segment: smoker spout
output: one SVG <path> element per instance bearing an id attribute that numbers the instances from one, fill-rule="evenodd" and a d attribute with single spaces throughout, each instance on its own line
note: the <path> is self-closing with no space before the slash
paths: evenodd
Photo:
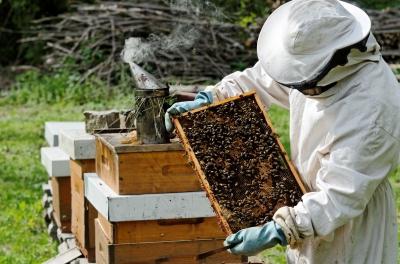
<path id="1" fill-rule="evenodd" d="M 136 88 L 138 89 L 149 90 L 168 89 L 168 86 L 164 84 L 158 80 L 151 74 L 146 71 L 138 65 L 132 62 L 129 62 L 130 68 L 136 84 Z"/>

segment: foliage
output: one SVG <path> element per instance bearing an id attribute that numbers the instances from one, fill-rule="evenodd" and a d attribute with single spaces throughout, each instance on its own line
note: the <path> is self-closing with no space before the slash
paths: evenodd
<path id="1" fill-rule="evenodd" d="M 1 128 L 0 139 L 0 212 L 0 263 L 14 264 L 41 263 L 56 255 L 56 245 L 47 233 L 42 214 L 41 198 L 43 194 L 41 188 L 41 184 L 47 182 L 48 176 L 40 162 L 40 147 L 45 146 L 43 127 L 45 121 L 60 121 L 83 120 L 83 110 L 97 110 L 116 107 L 121 108 L 130 106 L 126 100 L 104 98 L 100 103 L 87 103 L 83 105 L 61 102 L 49 105 L 44 103 L 37 105 L 32 104 L 24 105 L 6 104 L 0 107 L 0 124 Z"/>
<path id="2" fill-rule="evenodd" d="M 256 22 L 257 17 L 265 18 L 270 10 L 270 6 L 267 0 L 227 0 L 229 1 L 223 0 L 214 0 L 215 4 L 221 8 L 226 16 L 231 19 L 235 21 L 239 24 L 243 26 L 247 26 Z"/>
<path id="3" fill-rule="evenodd" d="M 354 1 L 357 2 L 361 7 L 375 9 L 383 9 L 389 7 L 400 7 L 400 0 L 358 0 Z"/>
<path id="4" fill-rule="evenodd" d="M 30 64 L 39 62 L 43 43 L 35 43 L 35 45 L 21 45 L 16 41 L 25 35 L 23 34 L 27 31 L 32 20 L 48 16 L 53 16 L 59 14 L 68 10 L 70 4 L 78 1 L 64 0 L 4 0 L 0 2 L 0 55 L 0 65 L 7 65 L 13 63 L 17 59 L 22 63 L 28 63 Z M 93 0 L 80 0 L 80 2 L 93 2 Z"/>
<path id="5" fill-rule="evenodd" d="M 130 81 L 126 76 L 122 76 L 118 86 L 107 87 L 108 85 L 94 77 L 87 80 L 82 83 L 80 81 L 81 76 L 67 67 L 61 70 L 49 73 L 44 73 L 32 70 L 18 76 L 15 83 L 6 97 L 0 100 L 0 105 L 9 104 L 34 104 L 43 103 L 52 104 L 61 102 L 81 105 L 89 102 L 96 103 L 103 102 L 109 98 L 129 98 L 131 95 L 131 89 L 129 86 Z"/>

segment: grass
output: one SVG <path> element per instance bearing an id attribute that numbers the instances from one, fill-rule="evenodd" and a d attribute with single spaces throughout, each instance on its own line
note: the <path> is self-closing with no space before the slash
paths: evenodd
<path id="1" fill-rule="evenodd" d="M 47 174 L 40 162 L 39 151 L 41 146 L 46 146 L 43 129 L 45 121 L 60 121 L 83 120 L 83 110 L 110 109 L 115 107 L 119 109 L 126 108 L 130 105 L 129 97 L 118 96 L 114 99 L 109 100 L 105 97 L 101 101 L 97 96 L 94 104 L 89 102 L 90 98 L 77 104 L 73 101 L 58 100 L 53 104 L 49 104 L 37 97 L 33 100 L 29 100 L 29 94 L 24 90 L 22 100 L 17 91 L 13 96 L 0 99 L 0 191 L 0 264 L 40 263 L 56 255 L 56 243 L 51 240 L 47 233 L 42 215 L 41 199 L 42 195 L 41 184 L 47 181 Z M 281 136 L 281 140 L 286 149 L 289 150 L 288 122 L 289 118 L 286 110 L 273 107 L 270 111 L 272 122 Z M 284 247 L 276 247 L 262 253 L 266 263 L 285 263 Z M 400 209 L 400 169 L 393 173 L 391 180 L 397 195 L 397 205 Z M 73 94 L 65 98 L 75 98 Z M 42 86 L 43 91 L 47 92 Z"/>
<path id="2" fill-rule="evenodd" d="M 47 181 L 47 174 L 40 162 L 40 148 L 46 145 L 43 130 L 45 121 L 58 121 L 83 120 L 82 111 L 90 109 L 104 109 L 105 102 L 101 104 L 88 103 L 80 105 L 66 103 L 48 104 L 29 104 L 17 105 L 3 100 L 0 107 L 0 125 L 1 129 L 0 138 L 0 239 L 0 263 L 15 264 L 40 263 L 57 254 L 56 245 L 48 236 L 42 216 L 42 207 L 41 203 L 42 193 L 41 184 Z M 108 100 L 106 109 L 116 107 L 120 108 L 129 106 L 129 100 Z"/>

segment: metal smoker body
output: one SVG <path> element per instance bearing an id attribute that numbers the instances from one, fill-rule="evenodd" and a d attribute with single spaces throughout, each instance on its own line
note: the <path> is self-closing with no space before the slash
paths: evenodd
<path id="1" fill-rule="evenodd" d="M 165 128 L 164 117 L 165 113 L 163 107 L 165 98 L 169 96 L 169 86 L 162 83 L 149 73 L 134 63 L 129 63 L 136 85 L 135 93 L 136 101 L 135 107 L 137 136 L 138 141 L 143 144 L 158 144 L 169 143 L 169 137 Z"/>

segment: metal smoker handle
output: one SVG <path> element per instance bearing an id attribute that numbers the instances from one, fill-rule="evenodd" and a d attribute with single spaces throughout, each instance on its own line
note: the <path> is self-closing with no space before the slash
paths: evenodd
<path id="1" fill-rule="evenodd" d="M 198 255 L 197 254 L 196 260 L 201 260 L 206 258 L 215 254 L 217 254 L 224 251 L 232 248 L 239 244 L 241 242 L 234 244 L 233 244 L 219 248 L 202 253 Z"/>

